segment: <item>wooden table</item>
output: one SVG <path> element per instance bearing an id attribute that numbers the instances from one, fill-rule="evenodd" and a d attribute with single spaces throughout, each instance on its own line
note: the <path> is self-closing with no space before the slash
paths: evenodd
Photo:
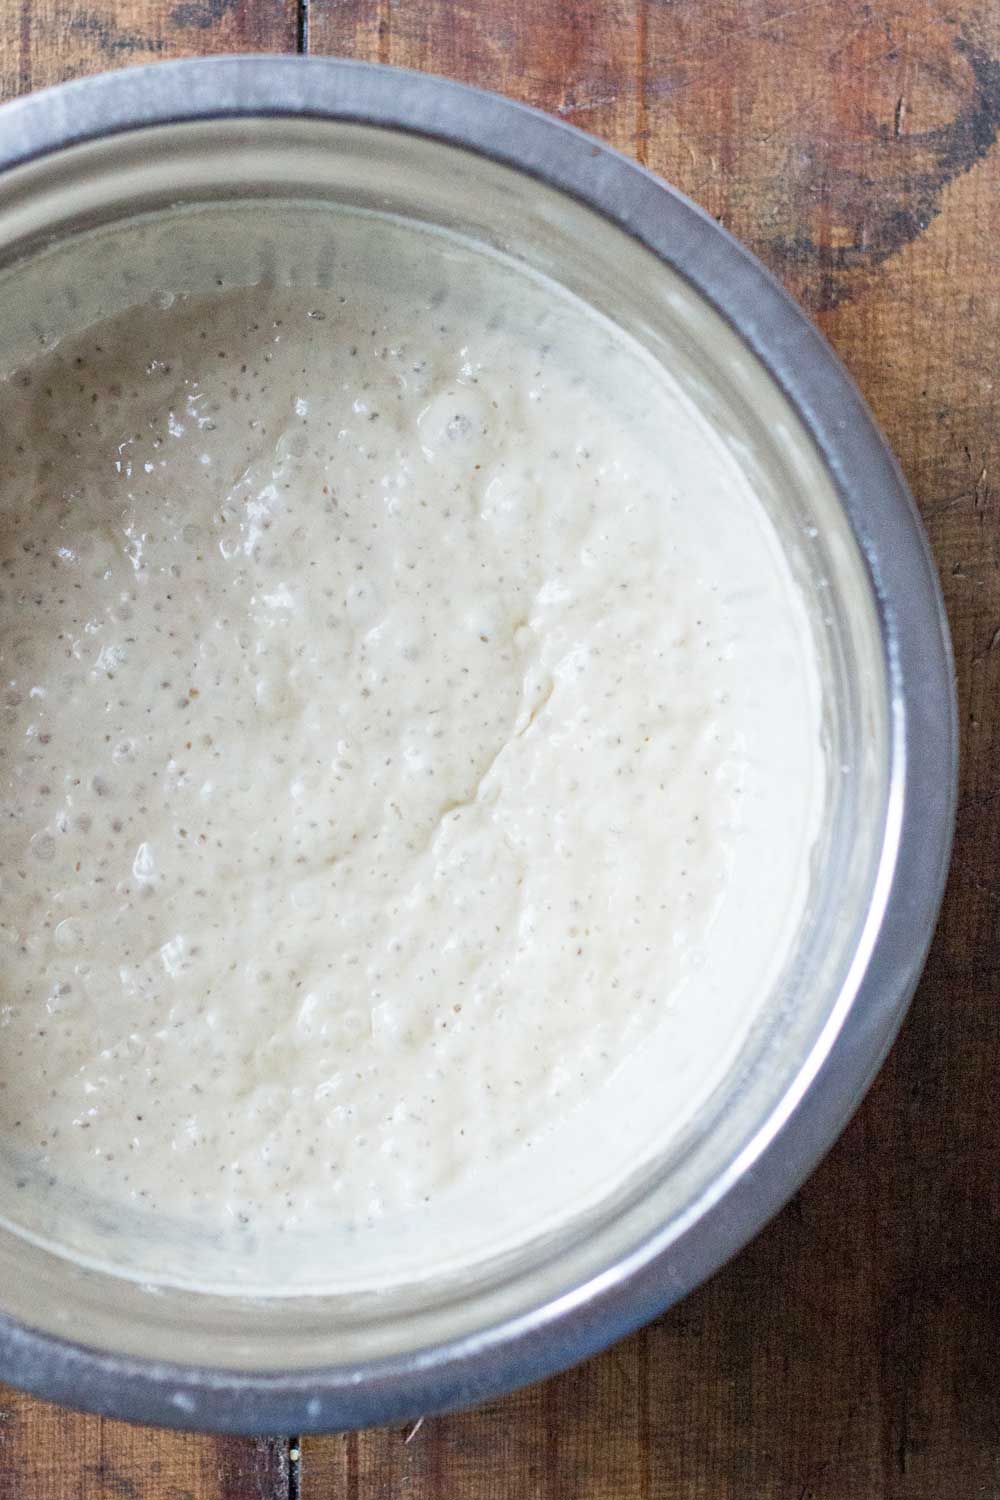
<path id="1" fill-rule="evenodd" d="M 556 1500 L 968 1500 L 1000 1497 L 1000 1191 L 1000 744 L 1000 371 L 1000 6 L 987 0 L 405 0 L 126 0 L 4 0 L 0 7 L 0 90 L 7 96 L 85 72 L 186 54 L 258 49 L 346 54 L 436 71 L 519 96 L 605 137 L 684 189 L 755 249 L 809 309 L 854 373 L 900 457 L 922 510 L 943 578 L 956 649 L 964 763 L 954 866 L 939 932 L 909 1021 L 870 1097 L 826 1163 L 778 1219 L 709 1285 L 651 1326 L 580 1369 L 472 1413 L 426 1421 L 418 1431 L 260 1441 L 165 1434 L 67 1413 L 0 1387 L 0 1500 Z"/>

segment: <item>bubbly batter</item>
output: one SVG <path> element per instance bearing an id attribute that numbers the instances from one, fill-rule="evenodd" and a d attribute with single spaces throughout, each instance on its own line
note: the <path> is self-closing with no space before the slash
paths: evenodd
<path id="1" fill-rule="evenodd" d="M 600 1102 L 602 1087 L 637 1049 L 659 1048 L 665 1118 L 679 1127 L 731 1057 L 800 913 L 821 777 L 817 693 L 805 616 L 766 518 L 737 467 L 663 370 L 567 295 L 475 249 L 362 216 L 346 226 L 332 289 L 222 288 L 212 297 L 161 296 L 61 344 L 0 384 L 0 871 L 0 1131 L 26 1205 L 43 1187 L 227 1239 L 374 1221 L 432 1210 Z"/>

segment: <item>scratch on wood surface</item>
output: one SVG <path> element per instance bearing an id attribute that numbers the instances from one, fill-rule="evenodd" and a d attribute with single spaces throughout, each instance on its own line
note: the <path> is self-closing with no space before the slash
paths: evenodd
<path id="1" fill-rule="evenodd" d="M 990 494 L 987 469 L 984 465 L 976 481 L 974 505 L 977 512 L 982 512 L 986 507 Z"/>
<path id="2" fill-rule="evenodd" d="M 989 902 L 995 904 L 1000 903 L 1000 893 L 991 881 L 977 874 L 972 863 L 961 859 L 955 859 L 952 863 L 952 874 L 959 872 L 966 876 L 970 885 Z M 988 802 L 996 802 L 1000 797 L 1000 788 L 990 798 L 984 799 L 979 805 L 984 805 Z M 960 805 L 960 809 L 968 805 L 963 801 Z"/>
<path id="3" fill-rule="evenodd" d="M 939 500 L 925 501 L 920 506 L 921 514 L 925 522 L 947 513 L 959 506 L 973 499 L 974 491 L 967 489 L 953 495 Z"/>
<path id="4" fill-rule="evenodd" d="M 579 101 L 574 100 L 565 102 L 558 106 L 556 113 L 561 117 L 567 117 L 573 114 L 594 110 L 617 102 L 619 96 L 616 92 L 590 99 Z"/>
<path id="5" fill-rule="evenodd" d="M 686 48 L 682 47 L 671 53 L 670 62 L 675 63 L 698 57 L 701 53 L 715 55 L 721 45 L 734 41 L 748 40 L 764 35 L 771 26 L 803 16 L 815 10 L 825 0 L 808 0 L 806 3 L 764 17 L 753 19 L 742 25 L 738 24 L 728 27 L 713 27 L 711 38 L 704 38 Z"/>
<path id="6" fill-rule="evenodd" d="M 713 81 L 713 71 L 722 61 L 716 52 L 703 67 L 681 79 L 652 80 L 648 86 L 649 96 L 669 101 L 698 88 L 711 88 Z M 760 136 L 758 144 L 764 146 L 787 134 L 790 127 L 814 116 L 829 106 L 829 97 L 818 89 L 813 102 L 788 113 L 768 132 Z M 833 64 L 867 28 L 867 23 L 863 23 L 831 51 L 823 54 L 818 65 L 830 73 Z M 898 49 L 893 43 L 883 53 L 851 69 L 851 84 L 893 57 Z M 718 34 L 720 43 L 730 38 L 741 40 L 753 39 L 751 33 L 730 31 Z M 671 62 L 682 61 L 683 57 L 671 56 Z"/>
<path id="7" fill-rule="evenodd" d="M 971 657 L 970 666 L 975 667 L 980 665 L 990 657 L 1000 646 L 1000 627 L 996 627 L 993 631 L 989 640 L 984 649 L 979 650 Z"/>
<path id="8" fill-rule="evenodd" d="M 829 99 L 823 94 L 813 102 L 782 117 L 770 132 L 762 136 L 760 144 L 766 146 L 787 135 L 791 127 L 798 127 L 829 107 Z M 858 81 L 894 57 L 897 51 L 896 45 L 892 44 L 887 49 L 868 61 L 851 69 L 850 78 L 852 89 L 856 87 Z M 838 49 L 824 58 L 824 66 L 831 71 L 833 63 L 839 59 L 840 53 L 849 46 L 854 37 L 853 35 Z"/>
<path id="9" fill-rule="evenodd" d="M 905 96 L 901 95 L 897 101 L 894 113 L 893 133 L 896 140 L 900 139 L 903 133 L 907 109 Z"/>

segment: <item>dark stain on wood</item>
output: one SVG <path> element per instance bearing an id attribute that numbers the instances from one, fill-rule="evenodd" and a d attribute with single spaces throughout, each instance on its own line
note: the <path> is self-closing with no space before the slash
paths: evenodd
<path id="1" fill-rule="evenodd" d="M 172 6 L 168 14 L 170 24 L 181 27 L 192 27 L 202 30 L 207 30 L 219 24 L 227 12 L 235 7 L 237 0 L 183 0 Z"/>
<path id="2" fill-rule="evenodd" d="M 123 62 L 131 61 L 133 54 L 158 54 L 163 52 L 166 44 L 163 37 L 145 35 L 131 29 L 121 30 L 114 19 L 92 10 L 83 9 L 72 14 L 68 19 L 67 29 L 71 38 L 77 38 L 82 42 L 91 43 L 110 58 L 121 53 Z"/>
<path id="3" fill-rule="evenodd" d="M 865 232 L 852 243 L 836 246 L 816 240 L 809 233 L 796 238 L 774 237 L 765 242 L 769 258 L 779 267 L 816 268 L 819 274 L 815 283 L 802 297 L 816 311 L 827 312 L 859 289 L 851 272 L 871 270 L 924 232 L 940 212 L 943 191 L 955 177 L 972 169 L 995 144 L 1000 126 L 1000 63 L 961 35 L 954 39 L 955 53 L 969 65 L 968 100 L 953 120 L 919 136 L 902 135 L 905 99 L 897 100 L 891 137 L 883 126 L 879 134 L 886 150 L 892 152 L 878 198 L 873 196 L 874 184 L 847 161 L 830 181 L 831 214 L 846 224 L 865 222 Z"/>
<path id="4" fill-rule="evenodd" d="M 84 1473 L 103 1500 L 144 1500 L 137 1479 L 118 1472 L 114 1466 L 102 1461 L 98 1463 L 85 1465 Z"/>

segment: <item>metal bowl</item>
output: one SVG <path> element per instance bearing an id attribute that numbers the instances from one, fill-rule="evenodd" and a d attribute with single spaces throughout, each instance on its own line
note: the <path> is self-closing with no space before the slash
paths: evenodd
<path id="1" fill-rule="evenodd" d="M 506 100 L 434 78 L 341 61 L 228 57 L 155 66 L 77 82 L 6 106 L 0 112 L 0 299 L 4 305 L 3 363 L 21 340 L 45 342 L 86 298 L 74 269 L 99 244 L 103 309 L 134 296 L 137 271 L 114 237 L 139 223 L 169 224 L 196 204 L 227 202 L 234 212 L 230 262 L 248 258 L 254 204 L 263 198 L 306 204 L 350 203 L 449 226 L 500 248 L 568 285 L 670 361 L 754 474 L 808 602 L 823 672 L 826 757 L 833 774 L 807 915 L 786 973 L 733 1070 L 684 1137 L 611 1193 L 600 1209 L 463 1274 L 374 1296 L 224 1297 L 140 1284 L 58 1255 L 12 1225 L 0 1229 L 0 1375 L 38 1394 L 139 1421 L 234 1431 L 340 1429 L 395 1420 L 471 1403 L 570 1365 L 633 1329 L 701 1282 L 758 1230 L 803 1180 L 852 1114 L 898 1028 L 927 952 L 946 873 L 956 790 L 956 725 L 949 641 L 935 574 L 906 486 L 862 399 L 826 343 L 761 266 L 698 208 L 632 163 L 581 132 Z M 208 272 L 205 253 L 177 220 L 162 243 Z"/>

